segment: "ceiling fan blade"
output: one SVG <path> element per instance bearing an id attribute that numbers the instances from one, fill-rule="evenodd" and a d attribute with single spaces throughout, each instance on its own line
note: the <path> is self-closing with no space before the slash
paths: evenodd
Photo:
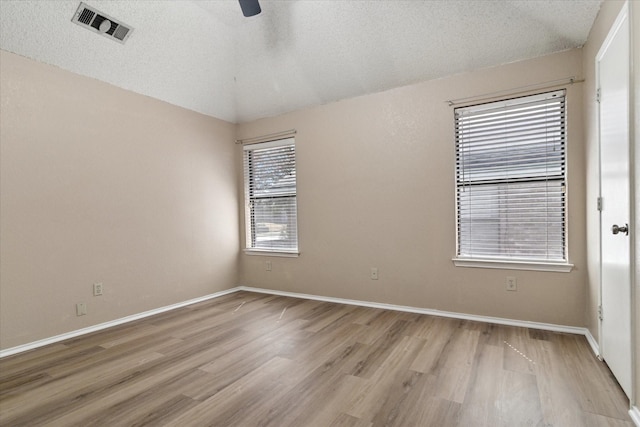
<path id="1" fill-rule="evenodd" d="M 261 8 L 258 0 L 239 0 L 240 5 L 244 16 L 247 17 L 253 16 L 261 13 Z"/>

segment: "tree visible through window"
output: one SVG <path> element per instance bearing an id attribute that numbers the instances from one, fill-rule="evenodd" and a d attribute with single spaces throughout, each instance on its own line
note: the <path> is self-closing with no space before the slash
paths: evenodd
<path id="1" fill-rule="evenodd" d="M 565 95 L 563 90 L 547 93 L 455 109 L 456 137 L 457 232 L 457 257 L 462 258 L 491 258 L 557 262 L 566 260 L 566 164 Z"/>
<path id="2" fill-rule="evenodd" d="M 247 217 L 247 248 L 254 249 L 289 252 L 297 252 L 298 248 L 297 235 L 297 203 L 296 180 L 295 146 L 294 139 L 289 139 L 244 146 L 245 194 Z"/>

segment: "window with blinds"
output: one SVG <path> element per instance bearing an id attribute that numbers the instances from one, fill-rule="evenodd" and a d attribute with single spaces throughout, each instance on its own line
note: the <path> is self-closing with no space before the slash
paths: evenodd
<path id="1" fill-rule="evenodd" d="M 540 262 L 566 262 L 566 149 L 565 91 L 556 91 L 547 93 L 455 109 L 457 209 L 457 257 L 462 258 L 517 260 Z"/>
<path id="2" fill-rule="evenodd" d="M 295 143 L 293 138 L 244 146 L 244 164 L 247 240 L 246 244 L 248 249 L 294 253 L 298 251 L 297 228 L 297 205 Z"/>

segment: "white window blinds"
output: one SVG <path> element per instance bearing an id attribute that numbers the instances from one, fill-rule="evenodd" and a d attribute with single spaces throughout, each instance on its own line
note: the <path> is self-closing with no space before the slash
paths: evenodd
<path id="1" fill-rule="evenodd" d="M 298 248 L 297 231 L 297 207 L 295 145 L 293 137 L 288 139 L 244 146 L 244 160 L 247 248 L 283 252 L 297 252 Z"/>
<path id="2" fill-rule="evenodd" d="M 553 92 L 455 109 L 456 146 L 457 210 L 457 254 L 459 258 L 514 259 L 557 262 L 566 260 L 566 183 L 565 174 L 566 166 L 565 95 L 563 90 Z"/>

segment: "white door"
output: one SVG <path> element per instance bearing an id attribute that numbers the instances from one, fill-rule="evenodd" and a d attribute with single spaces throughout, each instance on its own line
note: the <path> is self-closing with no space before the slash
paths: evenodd
<path id="1" fill-rule="evenodd" d="M 630 213 L 629 96 L 629 33 L 628 6 L 625 5 L 596 58 L 596 67 L 600 92 L 599 115 L 601 162 L 601 192 L 602 200 L 601 225 L 601 258 L 602 262 L 601 293 L 602 316 L 600 346 L 602 356 L 627 395 L 631 395 L 632 374 L 631 345 L 631 284 L 630 280 L 631 264 L 630 246 L 633 229 L 625 230 L 630 222 Z"/>

